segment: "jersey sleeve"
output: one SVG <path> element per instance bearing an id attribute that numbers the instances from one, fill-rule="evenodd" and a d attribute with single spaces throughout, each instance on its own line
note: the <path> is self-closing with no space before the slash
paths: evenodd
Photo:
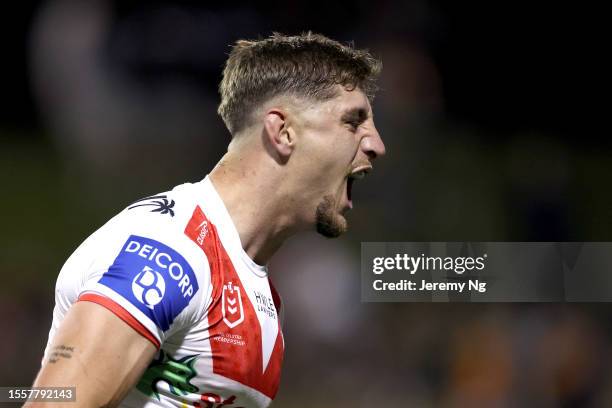
<path id="1" fill-rule="evenodd" d="M 163 233 L 154 228 L 129 228 L 125 231 L 106 234 L 106 246 L 113 255 L 104 260 L 104 255 L 93 269 L 93 273 L 88 274 L 79 294 L 78 300 L 94 302 L 110 310 L 158 348 L 170 334 L 197 320 L 206 297 L 203 293 L 209 292 L 210 278 L 207 261 L 201 253 L 195 252 L 187 239 L 183 236 L 167 232 Z"/>

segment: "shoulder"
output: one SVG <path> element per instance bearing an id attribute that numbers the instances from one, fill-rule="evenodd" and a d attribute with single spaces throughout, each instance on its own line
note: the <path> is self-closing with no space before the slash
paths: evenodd
<path id="1" fill-rule="evenodd" d="M 205 286 L 209 279 L 209 268 L 205 255 L 187 234 L 187 228 L 196 207 L 197 185 L 188 183 L 177 186 L 173 190 L 145 197 L 130 204 L 109 223 L 108 227 L 101 235 L 98 245 L 107 246 L 111 252 L 112 263 L 101 280 L 111 279 L 113 269 L 120 267 L 129 271 L 135 282 L 139 279 L 134 273 L 140 273 L 142 279 L 147 282 L 155 277 L 160 277 L 159 282 L 164 282 L 170 298 L 179 297 L 183 300 L 187 300 L 197 293 L 200 286 Z"/>
<path id="2" fill-rule="evenodd" d="M 108 263 L 112 263 L 115 258 L 133 253 L 139 256 L 146 256 L 151 257 L 150 261 L 166 258 L 158 258 L 159 254 L 174 255 L 174 258 L 190 264 L 194 267 L 202 263 L 201 253 L 185 233 L 186 228 L 196 207 L 197 185 L 188 183 L 180 185 L 171 190 L 138 199 L 128 205 L 84 241 L 75 251 L 67 263 L 73 258 L 77 258 L 89 263 L 90 269 L 104 269 Z"/>
<path id="3" fill-rule="evenodd" d="M 150 248 L 155 247 L 167 249 L 166 253 L 179 252 L 187 261 L 201 261 L 200 253 L 186 234 L 186 228 L 190 221 L 197 206 L 198 184 L 186 183 L 180 185 L 169 191 L 159 193 L 138 199 L 128 205 L 101 229 L 99 243 L 103 244 L 111 240 L 115 246 L 120 244 L 124 250 L 134 250 L 138 247 L 138 252 L 145 256 Z M 156 257 L 154 253 L 148 256 Z M 127 247 L 130 241 L 132 246 Z"/>
<path id="4" fill-rule="evenodd" d="M 125 311 L 147 327 L 158 341 L 163 341 L 169 330 L 185 326 L 198 320 L 210 295 L 210 271 L 206 256 L 188 235 L 186 229 L 197 206 L 194 196 L 198 191 L 193 185 L 187 184 L 166 192 L 139 199 L 129 205 L 89 238 L 72 256 L 76 261 L 66 263 L 67 275 L 75 276 L 80 273 L 74 269 L 86 267 L 78 295 L 81 300 L 93 300 L 99 303 L 111 301 L 114 308 Z"/>
<path id="5" fill-rule="evenodd" d="M 198 195 L 199 183 L 186 183 L 174 187 L 172 190 L 151 195 L 138 199 L 128 205 L 115 217 L 119 223 L 124 223 L 133 226 L 141 224 L 157 228 L 180 228 L 191 215 Z"/>

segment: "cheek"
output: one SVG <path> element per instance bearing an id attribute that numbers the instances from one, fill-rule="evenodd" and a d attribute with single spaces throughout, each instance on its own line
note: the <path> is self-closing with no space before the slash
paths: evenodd
<path id="1" fill-rule="evenodd" d="M 304 146 L 302 152 L 304 160 L 300 160 L 302 163 L 302 172 L 304 182 L 311 182 L 310 186 L 316 190 L 327 191 L 339 184 L 343 185 L 344 179 L 359 147 L 352 136 L 348 134 L 328 134 L 307 135 L 312 137 L 307 145 Z"/>

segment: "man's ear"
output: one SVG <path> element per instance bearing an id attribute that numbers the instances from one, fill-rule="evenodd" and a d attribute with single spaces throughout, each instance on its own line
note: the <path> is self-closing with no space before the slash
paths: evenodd
<path id="1" fill-rule="evenodd" d="M 286 114 L 285 112 L 279 109 L 271 109 L 266 112 L 264 119 L 264 136 L 269 147 L 282 162 L 287 162 L 295 147 L 295 138 L 292 130 L 288 125 Z"/>

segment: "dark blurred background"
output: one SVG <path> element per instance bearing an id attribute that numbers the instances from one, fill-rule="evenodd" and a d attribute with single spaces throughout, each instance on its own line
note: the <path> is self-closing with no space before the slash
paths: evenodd
<path id="1" fill-rule="evenodd" d="M 131 201 L 187 181 L 200 181 L 222 155 L 230 138 L 216 112 L 218 82 L 229 47 L 236 39 L 312 30 L 371 51 L 384 61 L 381 89 L 375 103 L 376 122 L 389 152 L 370 177 L 357 185 L 350 234 L 333 242 L 311 234 L 294 238 L 274 257 L 270 271 L 286 302 L 285 335 L 288 351 L 276 407 L 612 407 L 611 311 L 609 304 L 364 304 L 359 301 L 359 242 L 365 241 L 607 241 L 612 235 L 612 194 L 607 187 L 612 167 L 603 77 L 607 74 L 601 62 L 606 53 L 603 13 L 584 3 L 391 1 L 339 3 L 320 1 L 219 2 L 213 5 L 197 2 L 52 0 L 13 3 L 0 16 L 0 186 L 0 264 L 2 280 L 0 287 L 0 386 L 29 386 L 38 370 L 50 325 L 55 279 L 64 261 L 82 240 Z"/>

